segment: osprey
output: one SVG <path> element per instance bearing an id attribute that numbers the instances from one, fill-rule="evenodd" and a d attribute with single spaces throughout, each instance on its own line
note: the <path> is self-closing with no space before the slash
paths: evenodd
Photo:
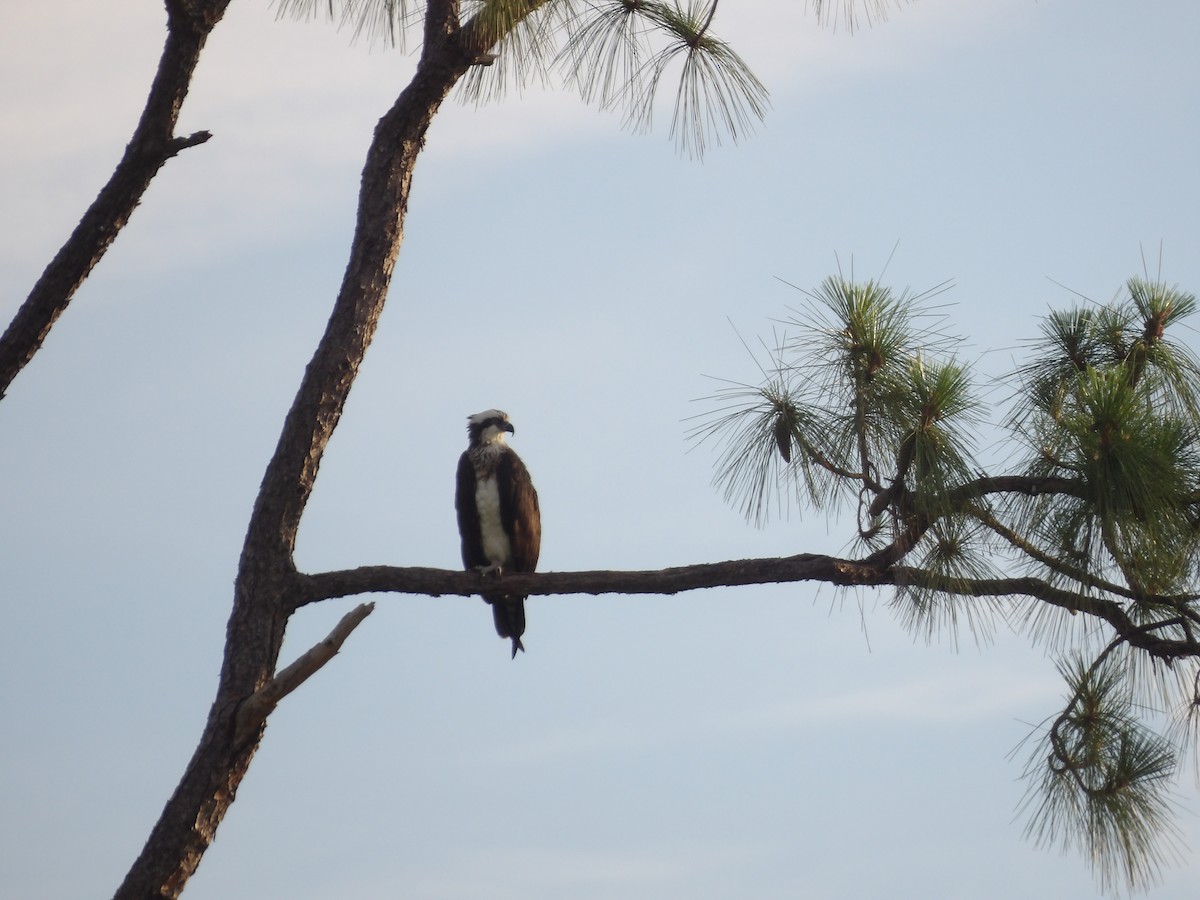
<path id="1" fill-rule="evenodd" d="M 519 457 L 505 442 L 505 433 L 516 433 L 505 412 L 492 409 L 468 417 L 469 447 L 462 453 L 458 464 L 455 502 L 464 568 L 500 576 L 504 571 L 531 572 L 535 571 L 540 549 L 541 525 L 538 497 L 527 469 Z M 512 657 L 524 649 L 520 639 L 525 629 L 524 595 L 512 595 L 500 590 L 490 590 L 481 595 L 492 607 L 495 626 L 499 636 L 512 640 Z"/>

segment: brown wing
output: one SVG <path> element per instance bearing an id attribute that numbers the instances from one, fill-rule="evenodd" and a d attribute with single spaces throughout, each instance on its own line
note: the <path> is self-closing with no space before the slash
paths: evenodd
<path id="1" fill-rule="evenodd" d="M 518 455 L 510 450 L 502 456 L 497 469 L 498 482 L 504 486 L 501 491 L 501 513 L 505 529 L 509 534 L 512 553 L 512 570 L 519 572 L 535 572 L 540 552 L 541 528 L 540 510 L 537 494 L 528 471 Z"/>
<path id="2" fill-rule="evenodd" d="M 465 451 L 460 457 L 457 472 L 455 503 L 461 542 L 461 551 L 464 568 L 469 569 L 488 565 L 482 546 L 482 538 L 475 496 L 476 488 L 476 476 L 474 467 Z"/>

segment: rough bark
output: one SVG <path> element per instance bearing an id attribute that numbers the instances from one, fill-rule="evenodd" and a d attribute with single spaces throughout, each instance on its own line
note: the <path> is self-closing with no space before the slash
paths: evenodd
<path id="1" fill-rule="evenodd" d="M 332 659 L 340 650 L 347 637 L 374 610 L 374 603 L 364 603 L 356 607 L 344 616 L 326 638 L 311 648 L 241 704 L 238 710 L 234 740 L 235 744 L 247 743 L 258 733 L 268 717 L 282 699 L 300 686 Z"/>
<path id="2" fill-rule="evenodd" d="M 789 557 L 736 560 L 668 568 L 659 570 L 515 573 L 498 576 L 508 590 L 531 595 L 598 594 L 612 593 L 669 595 L 704 588 L 814 581 L 846 586 L 894 584 L 893 572 L 868 566 L 861 562 L 817 554 L 801 554 Z M 496 585 L 496 577 L 475 572 L 416 567 L 370 566 L 298 576 L 297 589 L 302 603 L 372 592 L 391 592 L 437 596 L 448 595 L 469 596 L 479 594 Z"/>
<path id="3" fill-rule="evenodd" d="M 241 554 L 218 692 L 196 752 L 143 849 L 116 895 L 119 900 L 177 897 L 212 840 L 232 801 L 262 736 L 266 717 L 252 729 L 237 730 L 239 708 L 274 679 L 287 620 L 297 606 L 297 577 L 292 560 L 296 534 L 326 446 L 338 422 L 352 384 L 372 338 L 384 303 L 402 238 L 413 170 L 431 120 L 450 90 L 471 65 L 475 52 L 458 41 L 458 5 L 450 0 L 431 0 L 426 7 L 425 43 L 415 76 L 378 124 L 363 171 L 356 224 L 349 261 L 327 328 L 308 366 L 260 486 Z"/>
<path id="4" fill-rule="evenodd" d="M 70 303 L 78 289 L 128 221 L 157 172 L 171 158 L 184 149 L 207 141 L 212 136 L 205 131 L 177 138 L 174 131 L 197 64 L 208 37 L 223 16 L 230 0 L 167 0 L 168 33 L 143 113 L 118 165 L 63 246 L 49 263 L 0 339 L 0 399 L 13 380 L 40 349 L 51 328 Z"/>
<path id="5" fill-rule="evenodd" d="M 1180 608 L 1179 620 L 1166 619 L 1145 627 L 1135 622 L 1121 604 L 1111 599 L 1061 588 L 1035 577 L 978 579 L 940 577 L 923 569 L 892 564 L 880 566 L 871 558 L 852 560 L 818 554 L 801 554 L 789 557 L 734 560 L 654 570 L 516 573 L 499 576 L 509 590 L 530 596 L 615 593 L 667 595 L 707 588 L 814 581 L 840 586 L 874 587 L 891 585 L 918 588 L 967 597 L 1030 598 L 1072 613 L 1088 615 L 1107 624 L 1122 641 L 1164 660 L 1200 656 L 1200 642 L 1193 636 L 1191 626 L 1200 626 L 1194 614 L 1184 615 L 1192 596 L 1160 596 L 1160 601 Z M 296 576 L 295 588 L 298 605 L 366 593 L 402 593 L 432 596 L 481 594 L 494 585 L 496 577 L 475 572 L 416 567 L 369 566 Z"/>

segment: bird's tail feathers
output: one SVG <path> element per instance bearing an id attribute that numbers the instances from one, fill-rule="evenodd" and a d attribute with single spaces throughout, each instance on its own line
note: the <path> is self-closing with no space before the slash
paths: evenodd
<path id="1" fill-rule="evenodd" d="M 518 651 L 525 653 L 525 649 L 520 639 L 525 629 L 525 622 L 524 597 L 491 596 L 484 599 L 492 606 L 495 627 L 498 635 L 503 638 L 510 638 L 512 642 L 512 657 L 515 658 Z"/>

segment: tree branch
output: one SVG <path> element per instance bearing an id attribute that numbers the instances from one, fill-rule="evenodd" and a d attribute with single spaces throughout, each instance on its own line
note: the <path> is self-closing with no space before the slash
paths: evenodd
<path id="1" fill-rule="evenodd" d="M 891 584 L 894 580 L 892 573 L 849 560 L 817 554 L 800 554 L 793 557 L 749 559 L 675 567 L 658 570 L 515 573 L 498 576 L 506 589 L 527 595 L 598 594 L 614 593 L 670 595 L 697 589 L 745 585 L 817 581 L 845 586 Z M 299 606 L 327 599 L 374 592 L 390 592 L 441 596 L 446 595 L 471 596 L 495 587 L 498 579 L 475 572 L 418 567 L 367 566 L 354 569 L 299 575 L 296 589 Z"/>
<path id="2" fill-rule="evenodd" d="M 792 432 L 792 436 L 810 460 L 834 475 L 844 479 L 861 481 L 868 488 L 877 492 L 882 490 L 882 486 L 874 483 L 866 473 L 855 472 L 841 467 L 832 461 L 808 441 L 804 437 L 796 428 Z"/>
<path id="3" fill-rule="evenodd" d="M 1133 592 L 1121 586 L 1093 575 L 1077 567 L 1068 564 L 1044 552 L 984 510 L 972 509 L 969 514 L 1006 541 L 1013 547 L 1054 572 L 1076 581 L 1082 585 L 1102 590 L 1132 600 L 1138 599 Z"/>
<path id="4" fill-rule="evenodd" d="M 1113 600 L 1064 590 L 1035 577 L 988 579 L 945 578 L 917 568 L 896 567 L 891 571 L 895 584 L 930 589 L 953 595 L 981 597 L 1025 596 L 1042 601 L 1072 613 L 1081 612 L 1103 620 L 1112 627 L 1118 638 L 1132 646 L 1143 650 L 1152 656 L 1169 661 L 1179 658 L 1200 656 L 1200 644 L 1186 636 L 1182 639 L 1161 638 L 1151 632 L 1161 623 L 1145 626 L 1136 624 L 1129 616 L 1122 605 Z"/>
<path id="5" fill-rule="evenodd" d="M 550 0 L 521 0 L 521 2 L 483 4 L 462 26 L 458 38 L 464 52 L 474 62 L 489 64 L 486 58 L 493 55 L 486 52 L 501 42 L 523 22 L 544 6 Z"/>
<path id="6" fill-rule="evenodd" d="M 1048 494 L 1063 494 L 1088 499 L 1081 482 L 1056 477 L 1012 476 L 981 476 L 971 481 L 966 482 L 949 492 L 946 499 L 946 509 L 969 512 L 972 502 L 988 494 L 1018 493 L 1029 496 Z M 898 510 L 893 513 L 905 526 L 891 543 L 877 550 L 863 560 L 865 564 L 877 568 L 888 568 L 903 559 L 912 549 L 934 522 L 928 515 L 913 517 L 905 510 Z M 879 496 L 868 511 L 874 511 L 881 497 L 889 504 L 898 498 L 892 491 L 896 484 Z"/>
<path id="7" fill-rule="evenodd" d="M 356 224 L 345 275 L 324 334 L 304 374 L 257 495 L 239 561 L 219 686 L 198 748 L 115 899 L 176 898 L 191 875 L 226 814 L 259 741 L 238 742 L 234 735 L 247 733 L 234 723 L 243 704 L 274 680 L 288 616 L 294 607 L 295 568 L 292 558 L 296 532 L 326 446 L 336 426 L 383 307 L 401 240 L 413 170 L 429 124 L 444 98 L 470 64 L 453 38 L 458 0 L 430 0 L 426 5 L 427 35 L 416 74 L 378 124 L 364 165 Z M 172 0 L 173 22 L 201 16 L 209 4 L 228 0 Z"/>
<path id="8" fill-rule="evenodd" d="M 169 143 L 167 149 L 167 158 L 173 157 L 183 150 L 206 142 L 211 139 L 212 133 L 205 130 L 203 130 L 184 137 L 177 137 L 172 139 Z"/>
<path id="9" fill-rule="evenodd" d="M 962 596 L 1029 597 L 1075 613 L 1085 613 L 1108 623 L 1119 638 L 1162 659 L 1200 656 L 1200 644 L 1193 640 L 1164 638 L 1153 634 L 1154 626 L 1137 625 L 1117 601 L 1064 590 L 1035 577 L 988 579 L 945 578 L 917 568 L 895 566 L 887 569 L 871 563 L 816 554 L 801 554 L 789 557 L 736 560 L 655 570 L 516 573 L 498 576 L 505 589 L 531 596 L 574 594 L 646 594 L 667 595 L 707 588 L 816 581 L 841 586 L 903 585 Z M 498 579 L 475 572 L 418 567 L 366 566 L 358 568 L 297 575 L 295 586 L 296 608 L 324 600 L 367 593 L 473 596 L 495 587 Z"/>
<path id="10" fill-rule="evenodd" d="M 258 737 L 262 726 L 281 700 L 297 688 L 333 658 L 349 635 L 374 609 L 374 603 L 364 603 L 349 611 L 338 623 L 327 637 L 304 653 L 246 700 L 238 710 L 235 720 L 234 743 L 240 745 Z"/>
<path id="11" fill-rule="evenodd" d="M 895 499 L 905 491 L 904 480 L 914 458 L 915 446 L 915 436 L 911 433 L 902 441 L 897 454 L 896 471 L 889 486 L 885 489 L 878 493 L 868 508 L 867 513 L 870 518 L 877 517 L 892 504 Z"/>
<path id="12" fill-rule="evenodd" d="M 304 680 L 304 671 L 275 675 L 288 617 L 297 606 L 297 579 L 293 558 L 296 533 L 323 456 L 378 323 L 402 239 L 413 172 L 430 123 L 448 93 L 474 62 L 457 39 L 459 0 L 429 0 L 425 5 L 425 39 L 416 73 L 378 124 L 363 169 L 355 228 L 347 268 L 324 333 L 303 376 L 256 496 L 239 562 L 218 690 L 196 752 L 116 896 L 116 900 L 177 897 L 215 836 L 258 746 L 256 731 L 281 689 Z M 228 0 L 168 0 L 173 22 L 202 20 L 217 3 L 223 9 Z M 164 149 L 183 149 L 179 141 Z M 249 712 L 241 712 L 254 696 Z"/>
<path id="13" fill-rule="evenodd" d="M 1088 496 L 1083 481 L 1052 476 L 1043 477 L 1018 475 L 992 476 L 980 476 L 972 481 L 965 483 L 955 490 L 952 496 L 958 503 L 989 494 L 1017 493 L 1029 496 L 1038 496 L 1048 494 L 1063 494 L 1087 500 Z"/>
<path id="14" fill-rule="evenodd" d="M 180 151 L 208 140 L 212 136 L 205 130 L 183 138 L 173 137 L 179 114 L 206 39 L 223 15 L 230 0 L 192 0 L 194 9 L 184 14 L 175 3 L 168 3 L 168 34 L 143 113 L 118 165 L 65 243 L 40 276 L 0 340 L 0 398 L 41 347 L 51 328 L 68 306 L 75 293 L 106 252 L 133 213 L 159 169 Z"/>

